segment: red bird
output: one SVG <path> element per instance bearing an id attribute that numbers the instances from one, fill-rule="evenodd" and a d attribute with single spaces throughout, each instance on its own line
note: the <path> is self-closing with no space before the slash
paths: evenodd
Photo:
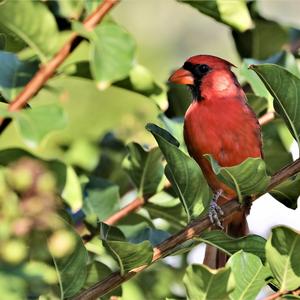
<path id="1" fill-rule="evenodd" d="M 223 213 L 217 204 L 222 204 L 236 197 L 236 192 L 218 180 L 204 154 L 211 154 L 220 166 L 227 167 L 239 164 L 249 157 L 262 157 L 261 129 L 254 113 L 248 105 L 246 97 L 234 74 L 231 70 L 232 64 L 225 60 L 214 56 L 206 55 L 198 55 L 190 58 L 184 63 L 183 67 L 177 70 L 170 78 L 171 82 L 188 85 L 192 91 L 193 101 L 185 114 L 184 127 L 184 137 L 190 155 L 194 158 L 201 168 L 214 194 L 209 211 L 211 222 L 221 226 L 217 213 Z M 238 215 L 227 227 L 227 233 L 236 236 L 246 235 L 248 228 L 244 213 Z M 213 248 L 210 247 L 210 254 L 206 255 L 205 262 L 212 267 L 218 267 L 225 263 L 225 257 L 216 252 L 212 255 Z"/>

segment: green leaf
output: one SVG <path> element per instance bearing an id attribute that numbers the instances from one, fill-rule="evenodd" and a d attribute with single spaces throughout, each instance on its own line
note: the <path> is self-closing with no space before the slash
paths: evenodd
<path id="1" fill-rule="evenodd" d="M 233 28 L 242 32 L 248 29 L 252 28 L 253 24 L 245 1 L 243 0 L 228 1 L 226 0 L 202 1 L 178 0 L 182 2 L 189 4 L 201 12 L 213 18 L 218 21 L 230 26 Z"/>
<path id="2" fill-rule="evenodd" d="M 9 272 L 1 268 L 0 273 L 0 291 L 1 295 L 4 299 L 13 300 L 26 299 L 27 297 L 26 292 L 27 294 L 27 288 L 26 281 L 22 278 L 13 272 Z"/>
<path id="3" fill-rule="evenodd" d="M 67 170 L 67 179 L 62 193 L 62 197 L 64 200 L 70 207 L 73 213 L 77 212 L 82 206 L 83 202 L 82 196 L 82 192 L 80 182 L 78 177 L 73 167 L 68 165 Z"/>
<path id="4" fill-rule="evenodd" d="M 284 134 L 285 138 L 289 133 L 288 129 L 287 129 L 282 120 L 276 120 L 264 125 L 262 128 L 263 146 L 264 159 L 266 163 L 268 173 L 273 174 L 286 165 L 292 163 L 293 159 L 292 154 L 288 151 L 291 145 L 292 144 L 285 145 L 285 144 L 280 133 L 280 131 L 284 130 Z"/>
<path id="5" fill-rule="evenodd" d="M 136 244 L 142 242 L 146 240 L 150 242 L 153 247 L 159 244 L 171 236 L 171 234 L 165 231 L 151 228 L 147 227 L 149 228 L 145 228 L 140 231 L 134 236 L 131 239 L 130 237 L 130 241 Z"/>
<path id="6" fill-rule="evenodd" d="M 178 117 L 170 119 L 171 118 L 166 117 L 166 115 L 162 114 L 161 113 L 158 117 L 162 122 L 164 126 L 164 128 L 176 138 L 179 143 L 180 143 L 179 148 L 181 150 L 185 153 L 188 154 L 188 152 L 185 144 L 183 132 L 184 121 L 182 117 Z"/>
<path id="7" fill-rule="evenodd" d="M 216 247 L 229 255 L 232 255 L 242 249 L 243 251 L 251 253 L 261 258 L 264 263 L 265 259 L 265 248 L 266 240 L 258 235 L 249 235 L 244 237 L 236 238 L 232 238 L 222 231 L 215 230 L 208 232 L 202 233 L 199 238 L 196 238 L 197 241 L 205 242 L 205 243 Z"/>
<path id="8" fill-rule="evenodd" d="M 269 182 L 270 178 L 266 173 L 266 166 L 263 160 L 259 158 L 249 158 L 244 161 L 240 164 L 236 166 L 228 167 L 220 167 L 217 162 L 213 159 L 211 155 L 205 153 L 205 157 L 210 161 L 213 171 L 217 175 L 219 179 L 226 183 L 231 188 L 236 190 L 239 200 L 242 201 L 243 197 L 246 196 L 265 191 L 266 188 Z"/>
<path id="9" fill-rule="evenodd" d="M 172 83 L 168 83 L 168 92 L 167 90 L 168 104 L 169 104 L 166 113 L 169 117 L 183 117 L 192 101 L 192 95 L 191 93 L 186 86 Z"/>
<path id="10" fill-rule="evenodd" d="M 0 51 L 0 91 L 6 100 L 12 100 L 19 92 L 28 82 L 33 76 L 37 70 L 39 62 L 37 60 L 27 61 L 23 61 L 19 60 L 15 54 L 3 51 Z"/>
<path id="11" fill-rule="evenodd" d="M 275 278 L 280 284 L 280 291 L 290 291 L 300 287 L 300 234 L 297 232 L 287 227 L 280 226 L 272 229 L 271 235 L 268 240 L 266 244 L 266 253 L 267 261 L 273 274 Z"/>
<path id="12" fill-rule="evenodd" d="M 87 273 L 87 269 L 88 255 L 83 243 L 79 235 L 74 231 L 73 227 L 68 224 L 62 219 L 60 220 L 65 223 L 65 227 L 74 238 L 76 242 L 73 251 L 69 254 L 62 258 L 55 258 L 53 255 L 53 260 L 56 270 L 58 277 L 61 295 L 61 299 L 71 297 L 74 295 L 83 287 L 86 280 Z"/>
<path id="13" fill-rule="evenodd" d="M 241 57 L 245 58 L 266 59 L 272 55 L 280 51 L 283 47 L 288 41 L 288 29 L 273 21 L 263 18 L 256 13 L 253 20 L 254 20 L 255 25 L 252 29 L 242 33 L 237 31 L 232 32 L 237 49 Z M 267 43 L 264 41 L 272 41 L 271 43 Z"/>
<path id="14" fill-rule="evenodd" d="M 151 244 L 148 240 L 137 244 L 135 244 L 125 241 L 124 237 L 121 232 L 116 229 L 118 228 L 110 227 L 104 223 L 100 223 L 100 237 L 103 243 L 107 250 L 111 253 L 118 263 L 120 268 L 120 272 L 122 276 L 126 273 L 135 268 L 151 264 L 153 255 L 153 252 Z"/>
<path id="15" fill-rule="evenodd" d="M 57 51 L 58 43 L 58 37 L 59 35 L 56 23 L 54 17 L 43 3 L 36 1 L 3 1 L 0 5 L 0 25 L 16 35 L 35 51 L 42 61 L 44 62 Z"/>
<path id="16" fill-rule="evenodd" d="M 152 195 L 158 191 L 161 186 L 163 175 L 162 154 L 158 148 L 152 148 L 151 150 L 147 151 L 140 145 L 136 143 L 130 143 L 128 146 L 129 153 L 123 162 L 123 166 L 129 175 L 136 187 L 140 196 Z"/>
<path id="17" fill-rule="evenodd" d="M 233 290 L 235 285 L 232 277 L 230 268 L 221 268 L 217 270 L 212 270 L 207 267 L 203 265 L 192 265 L 187 268 L 186 273 L 183 279 L 185 286 L 187 291 L 188 299 L 192 300 L 197 299 L 208 299 L 206 300 L 220 299 L 224 300 L 229 299 L 229 295 Z"/>
<path id="18" fill-rule="evenodd" d="M 300 93 L 300 79 L 282 67 L 270 64 L 265 64 L 263 65 L 252 65 L 251 68 L 253 70 L 257 73 L 260 78 L 274 98 L 274 107 L 277 113 L 283 118 L 291 133 L 296 140 L 300 148 L 300 105 L 298 105 L 300 101 L 299 97 Z"/>
<path id="19" fill-rule="evenodd" d="M 5 35 L 2 33 L 0 33 L 0 50 L 4 50 L 5 49 L 6 39 Z"/>
<path id="20" fill-rule="evenodd" d="M 268 106 L 268 101 L 265 97 L 261 97 L 254 94 L 248 93 L 246 94 L 248 102 L 248 103 L 251 107 L 257 116 L 260 116 L 267 112 Z"/>
<path id="21" fill-rule="evenodd" d="M 203 176 L 201 169 L 193 159 L 189 157 L 180 150 L 178 148 L 178 142 L 170 133 L 154 124 L 148 124 L 146 127 L 153 135 L 166 159 L 167 165 L 165 170 L 166 174 L 182 203 L 187 215 L 188 223 L 193 218 L 203 214 L 209 203 L 210 199 L 210 190 Z"/>
<path id="22" fill-rule="evenodd" d="M 107 22 L 95 28 L 91 35 L 92 42 L 91 59 L 91 71 L 99 89 L 104 89 L 109 86 L 112 82 L 123 79 L 127 77 L 133 65 L 133 61 L 135 52 L 135 43 L 131 36 L 121 27 L 115 23 Z"/>
<path id="23" fill-rule="evenodd" d="M 299 174 L 286 180 L 279 185 L 272 189 L 270 193 L 274 198 L 286 206 L 290 208 L 295 209 L 297 208 L 297 203 L 300 193 L 300 176 Z"/>
<path id="24" fill-rule="evenodd" d="M 83 209 L 84 213 L 88 216 L 92 215 L 96 215 L 101 222 L 110 216 L 119 209 L 119 190 L 118 186 L 100 178 L 92 177 L 88 183 L 85 187 L 85 193 Z"/>
<path id="25" fill-rule="evenodd" d="M 39 144 L 46 135 L 55 130 L 63 129 L 67 123 L 66 116 L 63 109 L 59 106 L 55 104 L 51 104 L 49 105 L 37 106 L 31 109 L 22 110 L 22 111 L 14 113 L 13 115 L 17 122 L 18 128 L 23 138 L 28 145 L 35 147 Z"/>
<path id="26" fill-rule="evenodd" d="M 231 256 L 226 265 L 230 267 L 234 277 L 236 284 L 234 291 L 230 295 L 230 299 L 235 300 L 251 300 L 256 299 L 256 297 L 260 291 L 266 284 L 265 279 L 271 276 L 270 270 L 262 264 L 261 260 L 255 255 L 247 252 L 240 251 Z"/>

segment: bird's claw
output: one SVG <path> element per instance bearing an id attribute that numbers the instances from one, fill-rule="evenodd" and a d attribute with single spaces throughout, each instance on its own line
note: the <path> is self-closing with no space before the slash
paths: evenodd
<path id="1" fill-rule="evenodd" d="M 222 229 L 224 229 L 218 216 L 218 215 L 223 216 L 224 214 L 224 213 L 221 208 L 217 203 L 218 198 L 219 198 L 222 193 L 222 191 L 219 191 L 215 193 L 213 198 L 210 204 L 208 212 L 208 216 L 212 224 L 217 226 Z"/>

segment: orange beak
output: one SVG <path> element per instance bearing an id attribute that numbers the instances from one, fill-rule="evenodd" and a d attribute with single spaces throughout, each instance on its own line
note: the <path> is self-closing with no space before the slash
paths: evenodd
<path id="1" fill-rule="evenodd" d="M 192 85 L 194 84 L 194 78 L 191 72 L 186 70 L 182 68 L 180 68 L 173 73 L 169 79 L 169 81 L 177 84 Z"/>

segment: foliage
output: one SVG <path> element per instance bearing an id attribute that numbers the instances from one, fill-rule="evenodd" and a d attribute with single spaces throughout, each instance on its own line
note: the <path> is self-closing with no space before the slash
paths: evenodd
<path id="1" fill-rule="evenodd" d="M 12 125 L 1 133 L 0 170 L 0 299 L 66 299 L 74 297 L 117 271 L 123 276 L 131 276 L 130 271 L 143 269 L 140 276 L 112 290 L 100 299 L 117 296 L 124 300 L 133 299 L 255 299 L 262 288 L 269 284 L 288 298 L 297 297 L 286 294 L 300 287 L 300 234 L 296 230 L 283 226 L 275 226 L 267 240 L 257 235 L 235 238 L 221 231 L 203 232 L 200 236 L 173 248 L 170 254 L 178 254 L 153 263 L 152 259 L 158 252 L 156 246 L 207 212 L 212 193 L 199 166 L 188 154 L 183 137 L 183 116 L 191 101 L 187 90 L 173 84 L 166 84 L 139 61 L 138 48 L 134 36 L 118 23 L 118 18 L 107 15 L 93 30 L 87 31 L 81 23 L 103 1 L 77 0 L 29 1 L 0 1 L 0 117 L 12 119 Z M 299 46 L 299 30 L 266 18 L 254 1 L 235 0 L 187 1 L 173 1 L 178 9 L 192 9 L 200 19 L 205 15 L 215 20 L 231 30 L 233 42 L 242 60 L 239 77 L 248 96 L 248 103 L 259 117 L 274 108 L 279 117 L 262 127 L 264 160 L 251 158 L 234 167 L 221 167 L 209 153 L 206 157 L 217 177 L 235 190 L 241 203 L 245 197 L 266 192 L 271 176 L 284 166 L 292 163 L 291 144 L 296 141 L 300 150 L 300 95 Z M 79 33 L 78 45 L 24 109 L 12 112 L 9 105 L 31 80 L 38 70 L 47 64 L 51 58 L 74 33 Z M 203 265 L 189 265 L 187 253 L 200 242 L 216 247 L 231 257 L 224 268 L 213 270 Z M 270 194 L 288 208 L 296 209 L 300 192 L 299 175 L 295 175 L 272 189 Z M 106 224 L 107 220 L 136 198 L 144 200 L 144 206 L 124 216 L 111 226 Z"/>

